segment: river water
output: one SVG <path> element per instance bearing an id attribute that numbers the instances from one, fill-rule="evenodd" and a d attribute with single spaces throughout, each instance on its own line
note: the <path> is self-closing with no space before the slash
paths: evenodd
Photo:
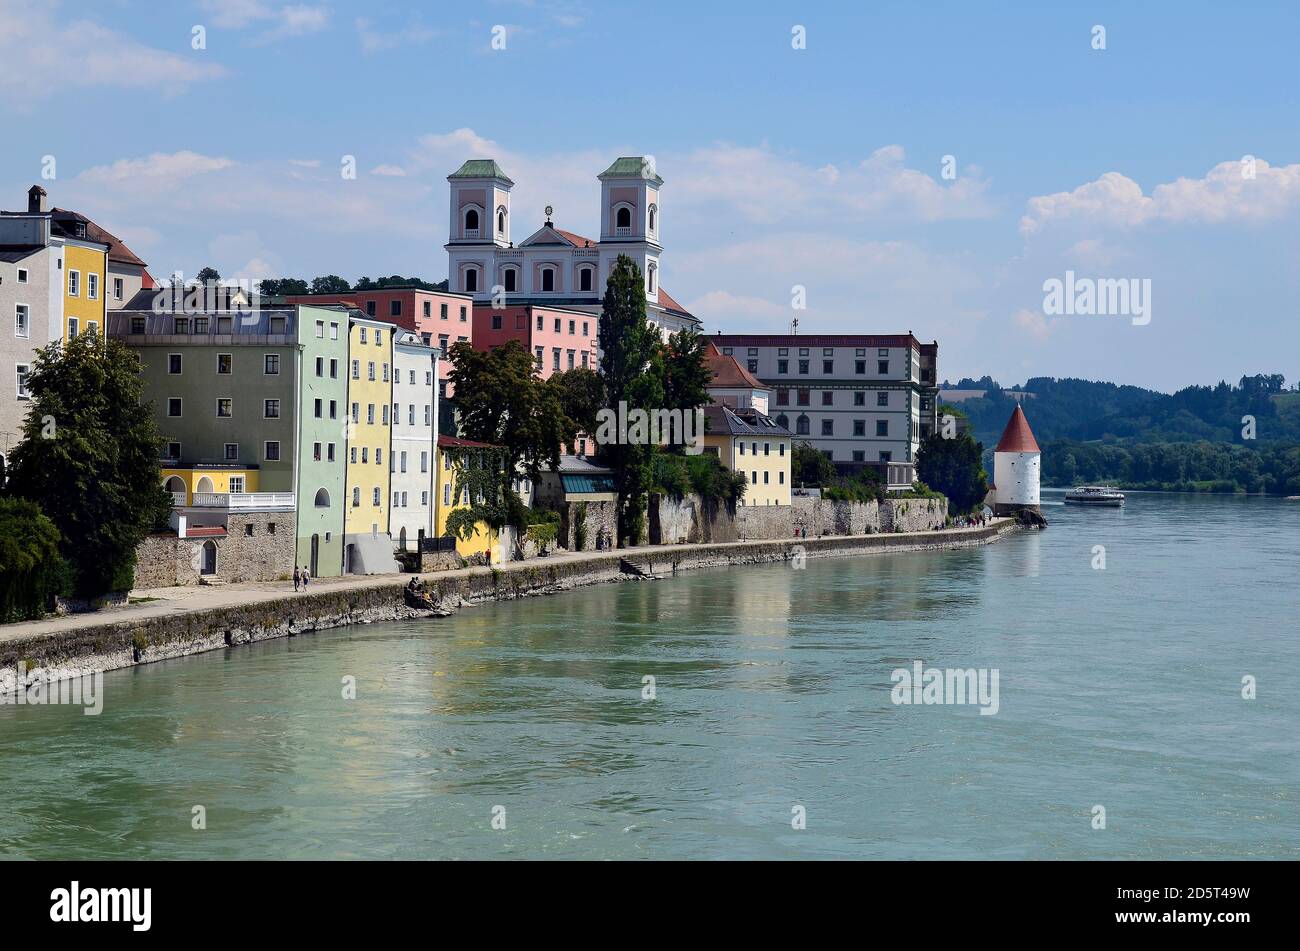
<path id="1" fill-rule="evenodd" d="M 0 856 L 44 858 L 1300 858 L 1300 639 L 1300 503 L 1272 499 L 1131 493 L 1123 511 L 1046 507 L 1053 526 L 969 550 L 810 560 L 802 571 L 781 565 L 719 569 L 466 609 L 451 619 L 359 626 L 106 673 L 103 714 L 85 717 L 76 707 L 0 706 Z M 998 712 L 983 716 L 976 705 L 892 703 L 891 673 L 919 661 L 934 667 L 998 671 Z M 1246 676 L 1257 680 L 1256 699 L 1242 698 Z M 343 698 L 347 677 L 356 677 L 356 699 Z"/>

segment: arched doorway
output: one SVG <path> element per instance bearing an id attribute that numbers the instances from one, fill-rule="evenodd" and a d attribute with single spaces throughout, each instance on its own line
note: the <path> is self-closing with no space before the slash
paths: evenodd
<path id="1" fill-rule="evenodd" d="M 402 551 L 407 551 L 407 533 L 405 527 L 400 529 L 399 538 L 399 546 Z"/>
<path id="2" fill-rule="evenodd" d="M 202 476 L 198 482 L 195 489 L 195 493 L 212 493 L 214 490 L 214 485 L 210 477 Z"/>
<path id="3" fill-rule="evenodd" d="M 318 534 L 314 534 L 311 539 L 310 568 L 310 574 L 313 579 L 319 576 L 318 566 L 319 562 L 319 548 L 320 538 Z"/>
<path id="4" fill-rule="evenodd" d="M 217 547 L 214 541 L 209 539 L 202 545 L 201 575 L 212 575 L 216 573 L 217 567 Z"/>
<path id="5" fill-rule="evenodd" d="M 346 544 L 345 551 L 344 572 L 348 574 L 352 573 L 354 569 L 355 555 L 355 544 Z"/>
<path id="6" fill-rule="evenodd" d="M 168 478 L 164 485 L 164 490 L 173 495 L 174 499 L 179 501 L 175 504 L 184 504 L 188 501 L 187 488 L 183 479 L 174 475 Z"/>

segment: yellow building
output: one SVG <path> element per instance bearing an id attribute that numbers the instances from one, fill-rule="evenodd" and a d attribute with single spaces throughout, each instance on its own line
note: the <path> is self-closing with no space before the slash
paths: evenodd
<path id="1" fill-rule="evenodd" d="M 792 434 L 763 414 L 752 408 L 733 411 L 730 407 L 714 404 L 705 408 L 707 428 L 704 438 L 704 451 L 718 458 L 724 467 L 745 474 L 748 484 L 741 505 L 752 506 L 791 505 L 791 484 Z"/>
<path id="2" fill-rule="evenodd" d="M 468 489 L 463 488 L 460 493 L 456 493 L 456 480 L 458 465 L 449 450 L 455 449 L 494 448 L 487 444 L 439 434 L 435 470 L 436 504 L 435 521 L 436 537 L 447 537 L 447 518 L 453 511 L 469 507 Z M 496 552 L 500 534 L 482 521 L 477 524 L 473 537 L 468 540 L 457 537 L 455 541 L 457 553 L 466 558 L 476 555 L 482 555 L 489 550 Z"/>
<path id="3" fill-rule="evenodd" d="M 392 561 L 393 546 L 389 534 L 391 420 L 394 325 L 352 312 L 349 319 L 349 329 L 345 483 L 347 496 L 344 513 L 345 571 L 355 573 L 389 569 L 386 564 Z"/>
<path id="4" fill-rule="evenodd" d="M 161 468 L 161 476 L 165 490 L 172 493 L 175 505 L 196 505 L 194 495 L 259 493 L 259 470 L 255 468 L 225 467 L 195 467 L 188 468 Z"/>
<path id="5" fill-rule="evenodd" d="M 64 247 L 63 274 L 63 331 L 65 340 L 93 330 L 102 337 L 105 331 L 106 297 L 105 287 L 108 246 L 80 237 L 66 237 Z M 73 220 L 67 223 L 69 228 L 78 229 L 83 236 L 88 222 Z"/>

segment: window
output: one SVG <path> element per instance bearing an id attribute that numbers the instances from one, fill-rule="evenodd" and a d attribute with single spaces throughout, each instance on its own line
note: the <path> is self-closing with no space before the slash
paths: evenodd
<path id="1" fill-rule="evenodd" d="M 789 370 L 789 361 L 784 359 L 779 359 L 777 362 L 777 370 L 778 374 L 788 374 Z"/>
<path id="2" fill-rule="evenodd" d="M 789 422 L 788 417 L 784 414 L 779 414 L 775 421 L 777 425 L 783 429 L 789 430 Z M 782 453 L 784 448 L 782 444 Z"/>
<path id="3" fill-rule="evenodd" d="M 181 459 L 182 449 L 181 442 L 171 441 L 166 444 L 164 459 L 177 460 Z"/>
<path id="4" fill-rule="evenodd" d="M 400 503 L 400 493 L 396 490 L 393 491 L 392 505 L 394 508 L 399 507 Z"/>
<path id="5" fill-rule="evenodd" d="M 167 413 L 168 417 L 178 418 L 182 416 L 182 399 L 173 397 L 168 399 L 168 409 Z"/>
<path id="6" fill-rule="evenodd" d="M 368 343 L 368 332 L 366 327 L 362 326 L 358 328 L 359 330 L 359 343 L 364 344 Z M 372 301 L 367 305 L 373 308 L 374 302 Z"/>
<path id="7" fill-rule="evenodd" d="M 17 268 L 17 278 L 16 276 L 17 283 L 24 284 L 28 283 L 29 279 L 29 273 L 28 269 L 22 268 Z"/>
<path id="8" fill-rule="evenodd" d="M 16 304 L 15 319 L 15 336 L 24 338 L 30 336 L 30 310 L 28 305 L 24 304 Z"/>
<path id="9" fill-rule="evenodd" d="M 471 267 L 464 270 L 464 282 L 463 291 L 473 293 L 478 291 L 478 273 L 477 269 Z"/>
<path id="10" fill-rule="evenodd" d="M 80 286 L 80 272 L 75 270 L 68 270 L 68 295 L 74 297 L 79 296 Z"/>
<path id="11" fill-rule="evenodd" d="M 460 322 L 467 322 L 467 309 L 464 305 L 459 308 L 459 318 Z"/>
<path id="12" fill-rule="evenodd" d="M 378 506 L 381 504 L 381 490 L 378 486 L 373 489 L 372 500 L 372 506 Z"/>
<path id="13" fill-rule="evenodd" d="M 423 318 L 431 318 L 431 302 L 427 300 L 423 302 Z"/>
<path id="14" fill-rule="evenodd" d="M 231 418 L 233 414 L 233 402 L 231 398 L 219 398 L 216 402 L 216 416 L 219 418 Z"/>
<path id="15" fill-rule="evenodd" d="M 491 318 L 491 329 L 496 330 L 501 330 L 503 323 L 503 316 L 495 314 Z"/>
<path id="16" fill-rule="evenodd" d="M 834 365 L 833 360 L 823 360 L 823 373 L 829 375 L 834 373 Z"/>
<path id="17" fill-rule="evenodd" d="M 796 433 L 799 435 L 810 435 L 810 422 L 807 416 L 801 416 L 796 420 Z"/>
<path id="18" fill-rule="evenodd" d="M 389 411 L 389 407 L 386 402 L 382 408 L 382 425 L 388 425 L 390 420 Z"/>
<path id="19" fill-rule="evenodd" d="M 389 381 L 389 364 L 386 362 L 382 364 L 382 379 L 385 383 Z"/>
<path id="20" fill-rule="evenodd" d="M 554 332 L 557 334 L 561 333 L 562 322 L 560 318 L 556 317 L 554 321 Z"/>
<path id="21" fill-rule="evenodd" d="M 26 364 L 18 364 L 16 367 L 16 390 L 17 398 L 21 400 L 30 399 L 30 393 L 27 386 L 28 377 L 30 369 L 30 365 Z"/>
<path id="22" fill-rule="evenodd" d="M 360 460 L 362 464 L 368 464 L 369 460 L 369 447 L 362 446 L 361 449 L 361 455 Z"/>
<path id="23" fill-rule="evenodd" d="M 504 291 L 512 293 L 516 291 L 517 273 L 514 268 L 505 268 L 503 274 L 503 281 Z"/>
<path id="24" fill-rule="evenodd" d="M 829 419 L 824 419 L 821 423 L 821 436 L 832 436 L 834 433 L 833 420 Z"/>
<path id="25" fill-rule="evenodd" d="M 228 490 L 232 493 L 243 493 L 245 488 L 243 476 L 231 476 L 229 480 Z"/>
<path id="26" fill-rule="evenodd" d="M 584 369 L 589 367 L 588 361 L 589 357 L 589 353 L 587 351 L 583 351 L 581 355 L 581 365 Z"/>
<path id="27" fill-rule="evenodd" d="M 264 461 L 279 461 L 280 457 L 280 445 L 279 441 L 266 441 L 264 447 Z"/>
<path id="28" fill-rule="evenodd" d="M 207 317 L 194 317 L 194 334 L 208 334 L 209 322 Z M 143 333 L 143 325 L 141 331 Z"/>
<path id="29" fill-rule="evenodd" d="M 657 283 L 657 265 L 653 264 L 647 265 L 648 293 L 652 295 L 656 293 Z"/>
<path id="30" fill-rule="evenodd" d="M 330 376 L 331 379 L 338 379 L 338 358 L 331 358 L 329 362 Z"/>
<path id="31" fill-rule="evenodd" d="M 92 300 L 98 298 L 98 283 L 99 279 L 98 275 L 94 273 L 87 274 L 87 297 Z"/>
<path id="32" fill-rule="evenodd" d="M 590 268 L 581 268 L 578 273 L 579 283 L 579 290 L 584 291 L 590 291 L 593 289 L 592 282 L 593 270 Z"/>
<path id="33" fill-rule="evenodd" d="M 383 465 L 382 461 L 383 449 L 380 447 L 376 447 L 375 452 L 375 461 L 376 465 Z"/>
<path id="34" fill-rule="evenodd" d="M 217 365 L 216 372 L 220 375 L 228 375 L 232 373 L 233 363 L 233 359 L 232 354 L 217 354 Z"/>
<path id="35" fill-rule="evenodd" d="M 352 496 L 352 506 L 357 508 L 360 504 L 360 488 L 354 486 Z"/>
<path id="36" fill-rule="evenodd" d="M 315 322 L 315 336 L 319 339 L 324 339 L 324 327 L 325 323 L 322 319 Z"/>
<path id="37" fill-rule="evenodd" d="M 356 423 L 359 422 L 359 403 L 353 402 L 351 406 L 351 410 L 352 422 Z"/>
<path id="38" fill-rule="evenodd" d="M 400 472 L 404 474 L 407 470 L 407 452 L 403 450 L 400 454 Z"/>
<path id="39" fill-rule="evenodd" d="M 331 400 L 329 403 L 329 419 L 337 419 L 337 401 Z"/>
<path id="40" fill-rule="evenodd" d="M 888 420 L 876 420 L 876 437 L 888 437 Z"/>
<path id="41" fill-rule="evenodd" d="M 368 381 L 376 381 L 376 365 L 374 361 L 368 361 Z"/>
<path id="42" fill-rule="evenodd" d="M 878 358 L 888 358 L 889 352 L 887 348 L 878 348 Z"/>
<path id="43" fill-rule="evenodd" d="M 332 442 L 327 444 L 326 449 L 327 450 L 326 461 L 334 462 L 336 457 L 336 444 Z"/>
<path id="44" fill-rule="evenodd" d="M 799 367 L 798 371 L 800 375 L 805 375 L 809 373 L 809 360 L 803 359 L 798 361 Z"/>
<path id="45" fill-rule="evenodd" d="M 359 360 L 351 360 L 351 377 L 355 380 L 359 380 Z"/>
<path id="46" fill-rule="evenodd" d="M 278 375 L 280 371 L 280 355 L 276 354 L 266 354 L 264 357 L 264 375 Z M 320 375 L 319 363 L 317 375 Z"/>
<path id="47" fill-rule="evenodd" d="M 853 421 L 853 435 L 856 437 L 865 437 L 865 420 L 858 419 Z"/>
<path id="48" fill-rule="evenodd" d="M 465 213 L 464 225 L 465 227 L 466 237 L 477 237 L 480 224 L 480 218 L 478 210 L 470 207 Z"/>
<path id="49" fill-rule="evenodd" d="M 571 319 L 568 325 L 568 333 L 573 336 L 576 332 L 576 321 Z"/>
<path id="50" fill-rule="evenodd" d="M 758 370 L 758 359 L 749 359 L 747 362 L 747 370 L 751 373 L 757 374 Z"/>
<path id="51" fill-rule="evenodd" d="M 322 487 L 315 493 L 314 503 L 315 507 L 322 508 L 326 508 L 330 507 L 330 497 L 326 488 Z"/>
<path id="52" fill-rule="evenodd" d="M 882 375 L 887 375 L 889 372 L 889 360 L 880 360 L 878 363 L 878 373 Z"/>
<path id="53" fill-rule="evenodd" d="M 76 318 L 70 318 L 68 321 L 68 335 L 70 339 L 76 338 L 79 331 L 79 320 Z"/>
<path id="54" fill-rule="evenodd" d="M 505 228 L 505 210 L 499 208 L 497 212 L 497 230 L 498 234 L 504 234 Z"/>
<path id="55" fill-rule="evenodd" d="M 232 317 L 217 317 L 217 332 L 220 334 L 230 334 L 232 330 Z"/>
<path id="56" fill-rule="evenodd" d="M 821 404 L 824 406 L 833 406 L 833 391 L 822 391 L 821 398 Z"/>
<path id="57" fill-rule="evenodd" d="M 865 406 L 865 392 L 861 391 L 856 391 L 854 394 L 854 406 Z"/>
<path id="58" fill-rule="evenodd" d="M 367 405 L 367 423 L 373 425 L 375 422 L 375 404 L 371 403 Z"/>
<path id="59" fill-rule="evenodd" d="M 358 450 L 356 446 L 350 447 L 350 453 L 349 464 L 356 464 L 358 460 Z"/>
<path id="60" fill-rule="evenodd" d="M 860 450 L 854 450 L 852 453 L 852 461 L 857 462 L 861 462 L 865 461 L 865 452 Z"/>
<path id="61" fill-rule="evenodd" d="M 451 487 L 449 483 L 444 483 L 443 488 L 443 506 L 450 506 L 450 489 Z"/>
<path id="62" fill-rule="evenodd" d="M 395 317 L 400 317 L 402 314 L 402 303 L 400 299 L 395 299 L 390 301 L 390 316 Z"/>
<path id="63" fill-rule="evenodd" d="M 542 369 L 544 358 L 544 348 L 540 347 L 535 347 L 535 363 L 538 370 Z"/>
<path id="64" fill-rule="evenodd" d="M 617 234 L 625 234 L 630 231 L 631 221 L 631 209 L 625 206 L 617 209 L 615 226 Z"/>
<path id="65" fill-rule="evenodd" d="M 789 405 L 789 389 L 777 389 L 776 394 L 776 405 L 781 406 L 785 406 Z"/>
<path id="66" fill-rule="evenodd" d="M 655 232 L 657 221 L 657 205 L 651 204 L 648 210 L 648 228 L 651 233 Z"/>
<path id="67" fill-rule="evenodd" d="M 337 322 L 330 322 L 330 340 L 337 340 L 338 338 L 339 326 Z"/>
<path id="68" fill-rule="evenodd" d="M 371 317 L 376 317 L 376 301 L 372 300 L 366 302 L 366 314 Z M 364 328 L 362 328 L 360 343 L 366 343 L 366 334 Z"/>
<path id="69" fill-rule="evenodd" d="M 239 447 L 237 443 L 226 443 L 224 447 L 224 457 L 226 461 L 237 461 L 239 457 Z"/>
<path id="70" fill-rule="evenodd" d="M 866 360 L 855 360 L 855 374 L 866 374 Z"/>
<path id="71" fill-rule="evenodd" d="M 264 418 L 273 419 L 280 417 L 280 399 L 266 399 L 264 402 Z"/>
<path id="72" fill-rule="evenodd" d="M 557 371 L 561 369 L 560 363 L 561 359 L 561 353 L 560 348 L 553 348 L 553 370 Z"/>
<path id="73" fill-rule="evenodd" d="M 876 395 L 877 399 L 877 407 L 887 407 L 889 402 L 888 393 L 887 391 L 878 391 Z"/>
<path id="74" fill-rule="evenodd" d="M 322 444 L 318 442 L 313 444 L 313 461 L 321 461 L 322 457 Z"/>
<path id="75" fill-rule="evenodd" d="M 879 454 L 879 461 L 884 462 L 888 462 L 892 461 L 892 451 L 881 451 Z"/>
<path id="76" fill-rule="evenodd" d="M 324 373 L 324 358 L 318 356 L 315 359 L 315 375 L 319 378 L 323 377 Z"/>
<path id="77" fill-rule="evenodd" d="M 810 390 L 801 388 L 797 392 L 797 405 L 802 406 L 810 406 Z"/>
<path id="78" fill-rule="evenodd" d="M 168 375 L 178 375 L 182 374 L 182 354 L 168 354 Z"/>
<path id="79" fill-rule="evenodd" d="M 428 451 L 422 451 L 420 461 L 420 473 L 428 473 Z"/>
<path id="80" fill-rule="evenodd" d="M 567 350 L 567 369 L 574 369 L 575 365 L 575 350 Z"/>

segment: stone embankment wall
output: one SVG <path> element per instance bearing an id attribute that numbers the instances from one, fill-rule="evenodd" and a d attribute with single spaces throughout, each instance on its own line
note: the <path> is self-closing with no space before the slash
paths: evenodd
<path id="1" fill-rule="evenodd" d="M 825 557 L 985 545 L 1016 526 L 1006 519 L 982 529 L 904 534 L 881 534 L 681 546 L 594 554 L 580 559 L 541 559 L 497 568 L 428 576 L 424 581 L 437 606 L 433 611 L 408 607 L 404 598 L 405 583 L 398 579 L 376 579 L 373 585 L 334 590 L 325 585 L 312 593 L 254 603 L 116 622 L 87 620 L 87 625 L 74 630 L 0 640 L 0 667 L 22 671 L 29 681 L 122 667 L 258 641 L 355 624 L 451 614 L 464 604 L 555 593 L 586 585 L 668 575 L 696 568 L 788 561 L 796 557 Z"/>
<path id="2" fill-rule="evenodd" d="M 647 536 L 651 544 L 675 545 L 708 542 L 718 543 L 737 540 L 739 536 L 734 518 L 724 504 L 706 503 L 696 493 L 690 493 L 679 499 L 655 494 L 650 497 L 649 504 Z"/>

